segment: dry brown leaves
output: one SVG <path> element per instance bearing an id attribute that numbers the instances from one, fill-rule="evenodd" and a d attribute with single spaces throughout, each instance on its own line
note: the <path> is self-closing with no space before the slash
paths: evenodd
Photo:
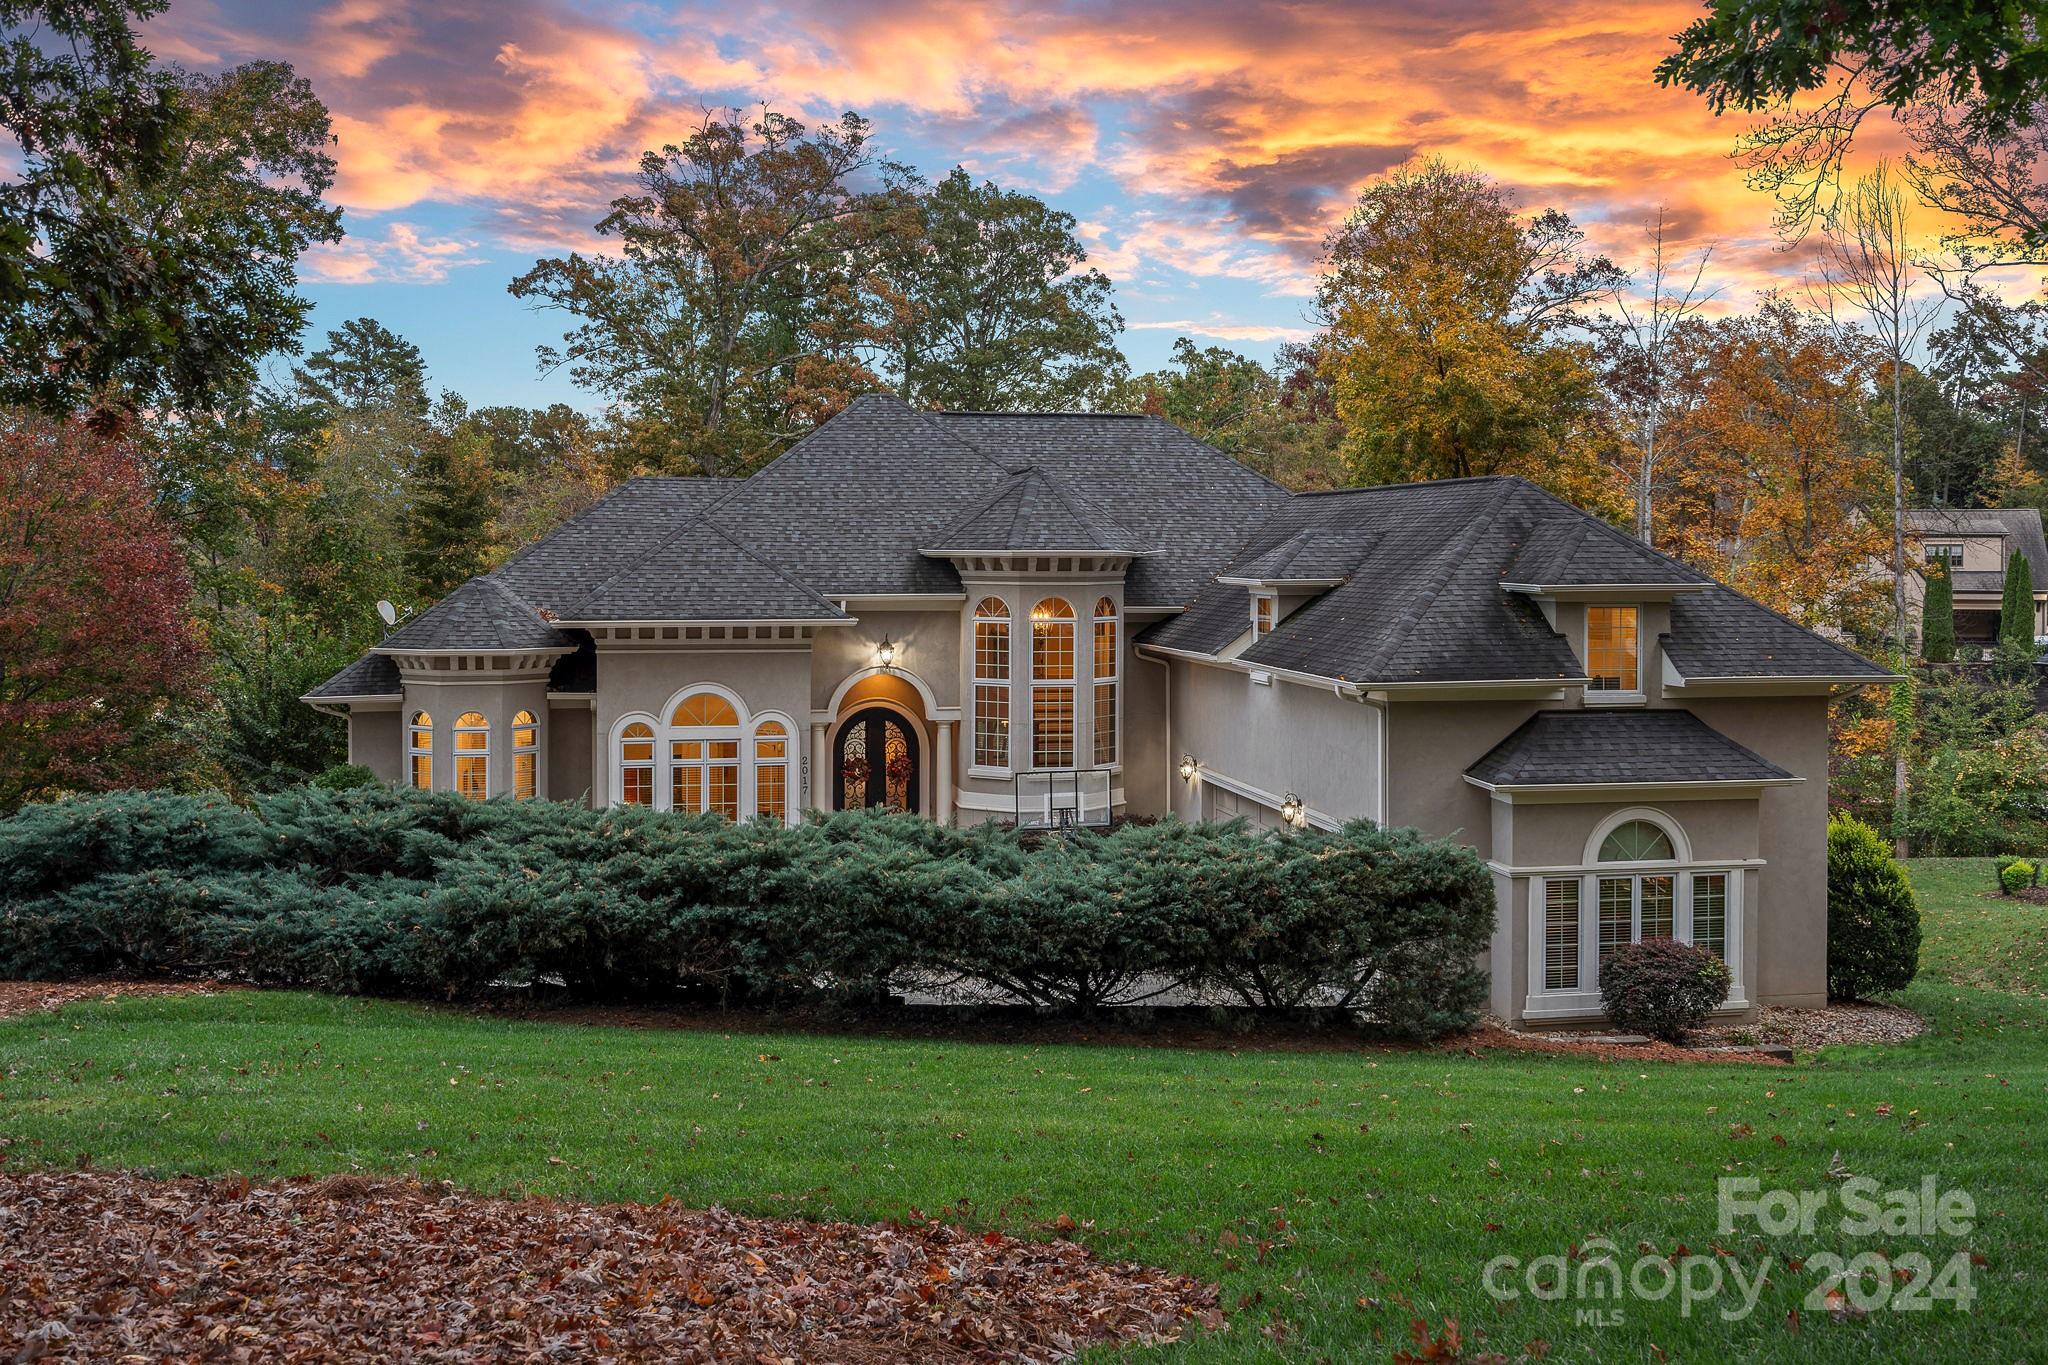
<path id="1" fill-rule="evenodd" d="M 53 1011 L 81 1001 L 113 1000 L 122 997 L 165 995 L 206 995 L 239 989 L 235 986 L 200 982 L 158 982 L 87 979 L 67 982 L 41 982 L 0 980 L 0 1019 L 41 1011 Z"/>
<path id="2" fill-rule="evenodd" d="M 704 1361 L 1045 1361 L 1065 1359 L 1096 1341 L 1169 1341 L 1195 1322 L 1222 1327 L 1214 1287 L 1137 1265 L 1102 1263 L 1071 1242 L 1033 1243 L 929 1221 L 874 1226 L 751 1218 L 664 1205 L 592 1205 L 546 1199 L 481 1199 L 446 1188 L 344 1176 L 252 1186 L 238 1177 L 160 1182 L 122 1173 L 46 1171 L 0 1176 L 0 1359 L 86 1361 Z"/>

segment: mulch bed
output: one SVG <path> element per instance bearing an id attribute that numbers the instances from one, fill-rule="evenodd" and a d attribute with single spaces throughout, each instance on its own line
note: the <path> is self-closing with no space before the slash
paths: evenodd
<path id="1" fill-rule="evenodd" d="M 1783 1065 L 1783 1059 L 1749 1050 L 1710 1051 L 1651 1040 L 1640 1042 L 1596 1041 L 1567 1034 L 1535 1034 L 1510 1030 L 1491 1022 L 1446 1040 L 1441 1045 L 1469 1052 L 1475 1056 L 1486 1050 L 1513 1050 L 1570 1054 L 1624 1062 L 1655 1061 Z"/>
<path id="2" fill-rule="evenodd" d="M 1710 1022 L 1694 1034 L 1714 1043 L 1768 1043 L 1789 1046 L 1799 1051 L 1811 1051 L 1825 1046 L 1844 1045 L 1890 1044 L 1906 1041 L 1926 1031 L 1926 1021 L 1917 1014 L 1896 1006 L 1874 1002 L 1850 1001 L 1814 1008 L 1762 1006 L 1755 1022 Z"/>
<path id="3" fill-rule="evenodd" d="M 40 982 L 0 980 L 0 1019 L 40 1011 L 55 1010 L 76 1002 L 138 996 L 212 994 L 239 988 L 235 986 L 201 982 L 153 981 L 122 981 L 106 979 L 88 979 L 68 982 Z"/>
<path id="4" fill-rule="evenodd" d="M 253 1185 L 238 1177 L 157 1181 L 126 1173 L 48 1170 L 0 1176 L 0 1359 L 81 1361 L 709 1361 L 1063 1361 L 1093 1343 L 1170 1341 L 1193 1324 L 1223 1328 L 1214 1286 L 1141 1266 L 1101 1262 L 1072 1242 L 1028 1242 L 927 1221 L 871 1225 L 754 1218 L 661 1205 L 596 1205 L 547 1199 L 475 1198 L 449 1187 L 341 1176 Z"/>

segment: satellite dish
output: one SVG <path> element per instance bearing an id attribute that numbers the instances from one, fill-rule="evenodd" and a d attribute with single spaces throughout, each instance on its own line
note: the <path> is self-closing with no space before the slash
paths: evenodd
<path id="1" fill-rule="evenodd" d="M 387 627 L 394 626 L 397 620 L 397 610 L 392 602 L 380 599 L 376 604 L 377 612 Z"/>

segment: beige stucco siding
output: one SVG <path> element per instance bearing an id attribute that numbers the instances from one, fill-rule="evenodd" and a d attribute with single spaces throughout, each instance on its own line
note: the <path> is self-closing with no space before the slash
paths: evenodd
<path id="1" fill-rule="evenodd" d="M 346 723 L 348 730 L 347 746 L 348 762 L 365 767 L 382 781 L 393 783 L 403 781 L 401 712 L 394 709 L 372 710 L 353 708 Z"/>
<path id="2" fill-rule="evenodd" d="M 583 801 L 589 799 L 593 782 L 592 708 L 579 698 L 573 704 L 549 706 L 548 728 L 542 742 L 546 749 L 547 783 L 543 790 L 550 799 L 561 801 Z"/>
<path id="3" fill-rule="evenodd" d="M 887 637 L 895 647 L 894 669 L 923 681 L 938 708 L 954 708 L 961 705 L 960 669 L 961 611 L 957 604 L 947 604 L 930 611 L 886 611 L 856 607 L 857 625 L 819 630 L 812 645 L 810 710 L 828 710 L 834 691 L 845 679 L 876 667 L 880 642 Z"/>
<path id="4" fill-rule="evenodd" d="M 1818 1005 L 1826 1000 L 1826 969 L 1828 765 L 1828 699 L 1824 697 L 1694 699 L 1687 705 L 1703 722 L 1805 780 L 1796 786 L 1767 789 L 1761 798 L 1758 855 L 1766 864 L 1759 877 L 1757 999 L 1787 1005 Z"/>
<path id="5" fill-rule="evenodd" d="M 1207 809 L 1200 790 L 1210 780 L 1241 784 L 1277 798 L 1294 792 L 1315 815 L 1339 822 L 1355 818 L 1381 819 L 1381 714 L 1376 707 L 1337 696 L 1334 691 L 1277 680 L 1262 685 L 1242 671 L 1175 660 L 1172 679 L 1173 761 L 1183 752 L 1196 758 L 1202 773 L 1191 785 L 1175 776 L 1173 810 L 1186 819 L 1202 819 Z"/>
<path id="6" fill-rule="evenodd" d="M 1476 848 L 1483 856 L 1493 857 L 1487 793 L 1463 780 L 1464 770 L 1530 717 L 1540 706 L 1534 701 L 1459 700 L 1455 701 L 1394 701 L 1387 706 L 1388 823 L 1415 827 L 1432 836 L 1451 836 Z"/>

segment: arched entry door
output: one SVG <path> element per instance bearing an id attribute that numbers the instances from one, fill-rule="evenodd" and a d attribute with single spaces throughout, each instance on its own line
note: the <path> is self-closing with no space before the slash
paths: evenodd
<path id="1" fill-rule="evenodd" d="M 915 728 L 900 715 L 883 707 L 868 707 L 847 718 L 840 726 L 834 744 L 834 792 L 836 809 L 865 809 L 877 806 L 913 813 L 919 811 L 919 744 Z"/>

